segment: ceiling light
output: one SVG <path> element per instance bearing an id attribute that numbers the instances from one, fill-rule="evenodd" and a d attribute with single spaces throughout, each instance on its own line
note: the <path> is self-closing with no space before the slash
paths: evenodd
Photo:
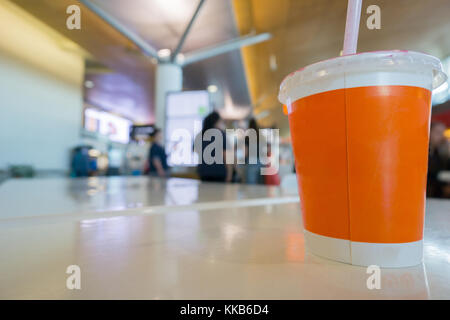
<path id="1" fill-rule="evenodd" d="M 167 21 L 167 18 L 170 19 L 169 22 L 173 22 L 179 24 L 185 24 L 186 16 L 186 12 L 192 10 L 190 1 L 182 0 L 158 0 L 152 1 L 149 5 L 149 10 L 155 9 L 151 7 L 154 6 L 162 13 L 160 15 L 154 18 L 161 19 L 161 23 L 163 21 Z"/>
<path id="2" fill-rule="evenodd" d="M 271 54 L 269 60 L 270 69 L 273 71 L 276 71 L 278 67 L 277 65 L 276 56 L 273 54 Z"/>
<path id="3" fill-rule="evenodd" d="M 85 87 L 90 89 L 94 87 L 95 86 L 94 82 L 90 80 L 86 80 L 84 84 Z"/>
<path id="4" fill-rule="evenodd" d="M 162 59 L 166 59 L 170 57 L 171 53 L 171 50 L 169 49 L 162 49 L 158 51 L 158 57 Z"/>
<path id="5" fill-rule="evenodd" d="M 213 93 L 217 92 L 218 91 L 218 87 L 214 85 L 209 85 L 207 88 L 208 92 Z"/>

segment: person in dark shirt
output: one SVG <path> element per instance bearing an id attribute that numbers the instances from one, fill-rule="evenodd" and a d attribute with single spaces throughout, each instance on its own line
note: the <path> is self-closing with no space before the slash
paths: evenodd
<path id="1" fill-rule="evenodd" d="M 427 192 L 427 197 L 433 197 L 440 198 L 444 196 L 444 189 L 445 183 L 439 180 L 438 176 L 441 171 L 448 170 L 450 161 L 448 153 L 448 143 L 444 135 L 444 131 L 446 130 L 446 126 L 442 123 L 438 122 L 431 123 L 430 132 L 429 154 L 428 163 Z"/>
<path id="2" fill-rule="evenodd" d="M 150 175 L 161 177 L 170 177 L 169 167 L 167 163 L 167 156 L 163 145 L 162 144 L 162 135 L 161 130 L 155 129 L 151 135 L 152 141 L 152 145 L 150 149 L 149 156 L 149 171 Z"/>
<path id="3" fill-rule="evenodd" d="M 262 175 L 261 177 L 261 171 L 262 165 L 259 158 L 260 140 L 259 135 L 260 131 L 259 127 L 255 118 L 250 118 L 248 128 L 249 130 L 253 130 L 256 134 L 256 141 L 250 141 L 250 137 L 246 137 L 244 141 L 245 151 L 245 183 L 250 184 L 262 184 L 264 180 Z M 252 143 L 256 143 L 255 148 L 252 149 L 250 145 Z M 250 153 L 257 152 L 254 154 Z"/>
<path id="4" fill-rule="evenodd" d="M 227 143 L 225 131 L 225 124 L 218 112 L 214 111 L 207 116 L 203 121 L 203 127 L 201 133 L 196 138 L 195 146 L 201 146 L 201 150 L 197 150 L 203 154 L 206 148 L 211 144 L 215 143 L 216 136 L 213 135 L 210 141 L 204 138 L 206 132 L 211 129 L 217 129 L 221 138 L 220 145 L 222 146 L 221 150 L 214 150 L 211 152 L 211 156 L 224 160 L 219 163 L 216 162 L 212 163 L 207 163 L 203 157 L 201 162 L 197 168 L 197 172 L 202 181 L 219 182 L 231 182 L 233 174 L 233 170 L 232 165 L 228 165 L 225 163 L 225 159 L 227 148 Z M 216 155 L 216 151 L 219 153 Z"/>

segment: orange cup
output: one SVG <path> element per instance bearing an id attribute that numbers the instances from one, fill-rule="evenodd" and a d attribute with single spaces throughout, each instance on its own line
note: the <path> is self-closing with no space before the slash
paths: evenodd
<path id="1" fill-rule="evenodd" d="M 382 267 L 400 267 L 416 265 L 422 261 L 428 143 L 431 106 L 431 91 L 446 80 L 439 59 L 420 53 L 401 51 L 384 51 L 345 56 L 317 63 L 290 74 L 281 84 L 279 100 L 287 106 L 305 231 L 305 242 L 308 249 L 317 255 L 343 262 L 362 266 L 375 265 Z"/>

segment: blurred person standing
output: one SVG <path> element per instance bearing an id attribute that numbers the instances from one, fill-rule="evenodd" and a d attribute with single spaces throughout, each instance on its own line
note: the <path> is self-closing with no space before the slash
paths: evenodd
<path id="1" fill-rule="evenodd" d="M 250 141 L 250 138 L 248 136 L 244 138 L 245 150 L 245 162 L 244 173 L 245 183 L 250 184 L 260 184 L 264 182 L 260 172 L 262 167 L 259 156 L 260 140 L 259 131 L 259 127 L 256 120 L 254 118 L 250 118 L 248 128 L 248 130 L 254 131 L 256 135 L 256 141 Z M 256 143 L 256 148 L 250 148 L 250 143 Z M 255 152 L 249 152 L 252 150 L 256 150 L 256 155 Z"/>
<path id="2" fill-rule="evenodd" d="M 164 147 L 162 143 L 163 139 L 161 130 L 156 128 L 155 129 L 150 136 L 152 141 L 152 144 L 149 153 L 149 174 L 153 176 L 157 176 L 162 178 L 169 177 L 170 175 L 169 167 L 167 163 L 167 155 Z"/>
<path id="3" fill-rule="evenodd" d="M 264 175 L 264 184 L 267 185 L 279 186 L 281 184 L 281 180 L 279 175 L 278 172 L 273 172 L 275 173 Z M 272 145 L 269 143 L 267 143 L 267 155 L 270 159 L 272 156 Z M 273 159 L 271 159 L 271 160 L 267 165 L 266 167 L 269 168 L 273 165 L 272 164 Z"/>
<path id="4" fill-rule="evenodd" d="M 233 165 L 227 164 L 225 161 L 228 143 L 227 143 L 225 131 L 226 128 L 225 123 L 217 111 L 212 111 L 203 121 L 202 131 L 195 137 L 194 150 L 197 146 L 201 147 L 197 151 L 203 153 L 199 156 L 202 160 L 197 167 L 197 172 L 202 181 L 219 182 L 231 182 L 233 175 Z M 219 163 L 215 163 L 207 164 L 203 158 L 204 152 L 207 147 L 213 143 L 221 146 L 221 150 L 214 149 L 211 153 L 211 155 L 214 159 L 216 156 L 224 160 Z M 214 134 L 210 141 L 205 141 L 204 137 L 206 132 L 212 129 L 218 130 L 221 141 L 215 141 L 217 138 Z M 217 150 L 220 154 L 216 155 Z"/>
<path id="5" fill-rule="evenodd" d="M 145 171 L 146 163 L 148 159 L 149 151 L 150 147 L 148 143 L 141 141 L 131 141 L 127 146 L 125 156 L 126 154 L 125 162 L 126 170 L 127 174 L 131 175 L 136 176 L 142 175 Z"/>
<path id="6" fill-rule="evenodd" d="M 439 180 L 439 173 L 450 169 L 449 144 L 444 134 L 446 127 L 443 123 L 437 122 L 432 122 L 430 128 L 430 133 L 429 152 L 428 165 L 427 188 L 427 196 L 430 197 L 440 198 L 444 196 L 444 191 L 445 183 Z"/>
<path id="7" fill-rule="evenodd" d="M 71 174 L 72 177 L 88 177 L 90 172 L 90 161 L 88 153 L 89 148 L 85 146 L 77 146 L 73 151 L 71 166 L 72 171 Z"/>

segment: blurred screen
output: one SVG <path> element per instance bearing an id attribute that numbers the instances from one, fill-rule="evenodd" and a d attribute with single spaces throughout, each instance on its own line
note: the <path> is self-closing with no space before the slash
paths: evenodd
<path id="1" fill-rule="evenodd" d="M 84 128 L 88 131 L 95 132 L 108 137 L 112 141 L 127 144 L 129 141 L 130 128 L 132 124 L 130 120 L 102 111 L 91 108 L 86 108 L 84 116 Z"/>
<path id="2" fill-rule="evenodd" d="M 131 128 L 130 137 L 132 140 L 137 141 L 144 141 L 148 139 L 154 131 L 156 126 L 152 125 L 133 125 Z"/>
<path id="3" fill-rule="evenodd" d="M 188 91 L 172 93 L 168 94 L 166 102 L 166 124 L 165 128 L 166 151 L 168 155 L 168 162 L 169 166 L 195 166 L 198 161 L 198 155 L 193 152 L 193 144 L 195 136 L 201 131 L 203 118 L 210 112 L 209 92 L 205 90 L 203 91 Z"/>

